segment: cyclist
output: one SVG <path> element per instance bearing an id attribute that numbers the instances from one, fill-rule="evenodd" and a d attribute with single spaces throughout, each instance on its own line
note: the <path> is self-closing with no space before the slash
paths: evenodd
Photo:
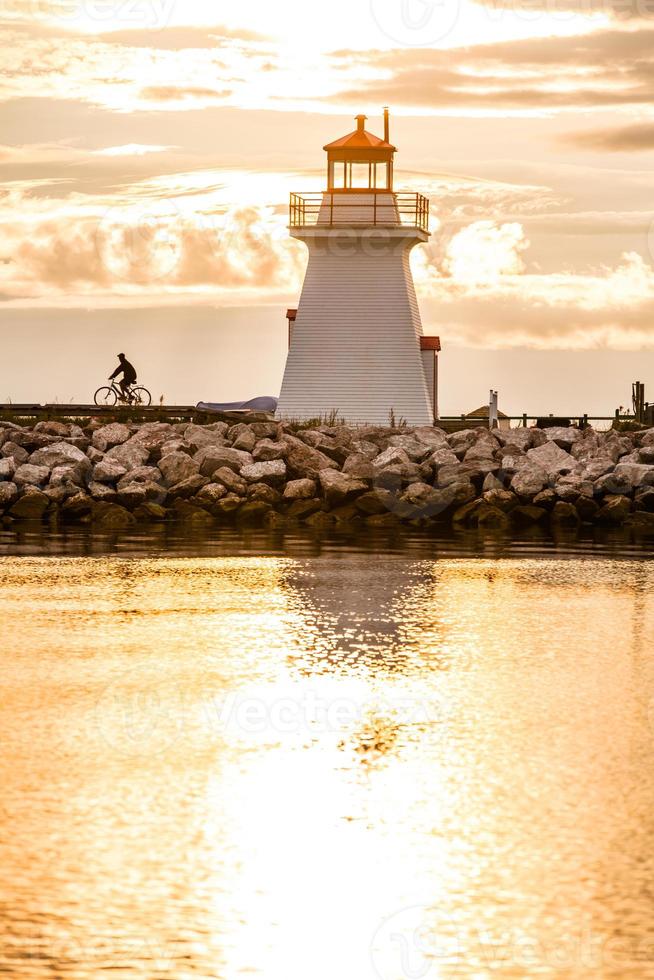
<path id="1" fill-rule="evenodd" d="M 119 383 L 124 397 L 128 401 L 130 394 L 130 387 L 135 384 L 137 377 L 137 373 L 134 367 L 126 358 L 124 353 L 120 353 L 118 356 L 120 363 L 118 367 L 108 379 L 112 382 L 122 371 L 123 377 Z"/>

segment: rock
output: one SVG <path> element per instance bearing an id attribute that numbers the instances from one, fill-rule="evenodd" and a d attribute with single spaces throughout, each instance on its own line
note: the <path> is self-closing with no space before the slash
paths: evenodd
<path id="1" fill-rule="evenodd" d="M 547 488 L 536 495 L 532 501 L 533 505 L 544 508 L 546 511 L 551 511 L 557 501 L 556 493 L 552 489 Z"/>
<path id="2" fill-rule="evenodd" d="M 441 466 L 438 470 L 436 481 L 438 488 L 443 489 L 451 485 L 471 480 L 472 476 L 477 472 L 476 467 L 464 463 L 458 462 L 455 464 Z"/>
<path id="3" fill-rule="evenodd" d="M 604 475 L 613 471 L 615 464 L 613 460 L 607 456 L 601 456 L 590 460 L 585 464 L 581 473 L 582 479 L 594 482 Z"/>
<path id="4" fill-rule="evenodd" d="M 236 519 L 239 524 L 258 525 L 262 524 L 264 520 L 271 512 L 272 508 L 270 504 L 260 500 L 256 501 L 249 501 L 243 504 L 236 513 Z"/>
<path id="5" fill-rule="evenodd" d="M 216 502 L 214 506 L 214 513 L 222 518 L 231 517 L 242 506 L 243 502 L 242 498 L 234 494 L 227 494 L 226 496 Z"/>
<path id="6" fill-rule="evenodd" d="M 130 429 L 126 425 L 119 423 L 111 423 L 98 429 L 93 433 L 92 440 L 92 444 L 95 449 L 105 453 L 110 449 L 116 446 L 124 444 L 130 439 L 131 435 Z"/>
<path id="7" fill-rule="evenodd" d="M 221 484 L 234 495 L 243 496 L 247 495 L 248 485 L 247 481 L 228 467 L 223 467 L 215 471 L 212 479 L 214 483 Z"/>
<path id="8" fill-rule="evenodd" d="M 443 446 L 432 453 L 428 459 L 429 464 L 437 469 L 443 466 L 457 465 L 459 461 L 458 458 L 452 450 L 448 446 Z"/>
<path id="9" fill-rule="evenodd" d="M 375 515 L 371 515 L 366 518 L 365 522 L 368 526 L 375 527 L 394 527 L 398 525 L 399 519 L 395 513 L 385 513 L 383 514 Z"/>
<path id="10" fill-rule="evenodd" d="M 91 446 L 86 451 L 86 455 L 90 463 L 94 466 L 99 463 L 104 459 L 104 453 L 98 450 Z"/>
<path id="11" fill-rule="evenodd" d="M 411 462 L 420 462 L 430 455 L 433 448 L 412 436 L 393 436 L 388 440 L 389 446 L 387 452 L 392 448 L 399 448 L 404 450 Z"/>
<path id="12" fill-rule="evenodd" d="M 582 480 L 580 474 L 569 474 L 559 478 L 555 483 L 554 490 L 558 498 L 566 502 L 576 503 L 580 496 L 584 496 L 592 498 L 594 490 L 592 482 Z"/>
<path id="13" fill-rule="evenodd" d="M 527 459 L 531 465 L 540 468 L 551 479 L 560 474 L 574 472 L 578 467 L 578 462 L 555 442 L 549 442 L 543 445 L 529 450 L 526 455 Z"/>
<path id="14" fill-rule="evenodd" d="M 479 512 L 477 524 L 479 528 L 489 530 L 506 530 L 510 525 L 510 518 L 500 509 L 493 507 L 487 507 Z"/>
<path id="15" fill-rule="evenodd" d="M 104 502 L 95 505 L 92 514 L 94 523 L 107 530 L 123 530 L 129 527 L 135 523 L 135 517 L 126 510 L 125 508 L 113 503 Z"/>
<path id="16" fill-rule="evenodd" d="M 370 461 L 374 460 L 380 453 L 379 447 L 375 444 L 366 440 L 354 440 L 351 446 L 353 456 L 360 456 Z"/>
<path id="17" fill-rule="evenodd" d="M 252 452 L 253 458 L 255 462 L 266 462 L 282 459 L 286 456 L 287 447 L 285 443 L 268 439 L 264 439 L 256 444 Z"/>
<path id="18" fill-rule="evenodd" d="M 397 499 L 396 495 L 386 490 L 380 488 L 362 495 L 356 499 L 355 504 L 358 511 L 367 516 L 385 513 L 394 509 L 397 503 Z"/>
<path id="19" fill-rule="evenodd" d="M 241 476 L 250 483 L 267 483 L 273 485 L 277 485 L 283 483 L 286 478 L 286 463 L 281 459 L 256 463 L 244 466 L 241 470 Z"/>
<path id="20" fill-rule="evenodd" d="M 127 468 L 115 459 L 106 458 L 94 467 L 92 474 L 92 479 L 95 482 L 108 483 L 115 483 L 127 474 Z"/>
<path id="21" fill-rule="evenodd" d="M 319 473 L 319 478 L 321 489 L 327 503 L 330 508 L 341 506 L 368 490 L 368 486 L 365 482 L 353 479 L 347 475 L 332 470 L 324 469 Z"/>
<path id="22" fill-rule="evenodd" d="M 209 478 L 196 474 L 171 487 L 168 492 L 169 499 L 173 500 L 178 498 L 189 499 L 199 493 L 205 486 L 209 485 Z"/>
<path id="23" fill-rule="evenodd" d="M 318 528 L 331 526 L 336 523 L 336 519 L 331 513 L 327 513 L 321 510 L 314 513 L 306 518 L 305 523 L 310 526 Z"/>
<path id="24" fill-rule="evenodd" d="M 49 482 L 50 486 L 66 485 L 71 484 L 81 488 L 85 486 L 85 479 L 86 475 L 78 465 L 66 465 L 53 468 L 51 473 Z"/>
<path id="25" fill-rule="evenodd" d="M 649 465 L 654 465 L 654 444 L 650 444 L 645 446 L 640 449 L 638 453 L 639 461 L 644 464 Z"/>
<path id="26" fill-rule="evenodd" d="M 287 445 L 286 460 L 286 465 L 292 479 L 309 479 L 318 480 L 321 472 L 326 469 L 338 469 L 338 465 L 333 459 L 305 444 L 298 438 L 285 434 L 281 439 Z"/>
<path id="27" fill-rule="evenodd" d="M 524 468 L 531 465 L 525 454 L 521 454 L 517 449 L 512 454 L 508 454 L 501 457 L 501 471 L 504 476 L 512 476 Z"/>
<path id="28" fill-rule="evenodd" d="M 441 448 L 447 448 L 447 439 L 446 434 L 442 429 L 431 427 L 422 426 L 416 428 L 413 432 L 413 438 L 429 447 L 432 452 Z"/>
<path id="29" fill-rule="evenodd" d="M 184 429 L 184 439 L 194 453 L 204 448 L 214 447 L 217 448 L 226 447 L 226 440 L 224 437 L 224 430 L 219 429 L 215 430 L 209 427 L 190 424 Z"/>
<path id="30" fill-rule="evenodd" d="M 283 493 L 283 499 L 287 501 L 306 500 L 315 497 L 317 486 L 316 481 L 306 479 L 290 481 L 287 483 Z"/>
<path id="31" fill-rule="evenodd" d="M 547 440 L 554 443 L 564 450 L 569 451 L 576 442 L 582 438 L 581 430 L 571 427 L 567 428 L 561 427 L 554 427 L 543 430 Z"/>
<path id="32" fill-rule="evenodd" d="M 489 472 L 484 479 L 482 487 L 482 491 L 485 493 L 493 490 L 504 491 L 505 489 L 504 485 L 501 480 L 497 478 L 493 472 Z"/>
<path id="33" fill-rule="evenodd" d="M 255 447 L 256 442 L 256 438 L 254 434 L 248 426 L 232 442 L 232 447 L 237 450 L 240 450 L 252 453 Z"/>
<path id="34" fill-rule="evenodd" d="M 11 480 L 16 470 L 16 464 L 12 457 L 7 458 L 0 458 L 0 481 L 6 481 Z"/>
<path id="35" fill-rule="evenodd" d="M 594 484 L 594 490 L 597 495 L 619 495 L 630 496 L 634 489 L 630 479 L 626 474 L 617 474 L 613 472 L 599 478 Z"/>
<path id="36" fill-rule="evenodd" d="M 8 441 L 3 444 L 0 453 L 3 458 L 11 458 L 17 466 L 26 462 L 29 458 L 29 454 L 27 450 L 12 441 Z"/>
<path id="37" fill-rule="evenodd" d="M 561 501 L 557 501 L 551 513 L 550 518 L 552 524 L 559 527 L 577 527 L 580 523 L 580 518 L 576 508 L 573 504 Z"/>
<path id="38" fill-rule="evenodd" d="M 254 434 L 257 440 L 267 439 L 276 440 L 279 433 L 279 427 L 278 423 L 272 422 L 256 422 L 250 423 L 250 427 Z"/>
<path id="39" fill-rule="evenodd" d="M 220 500 L 224 498 L 227 494 L 227 490 L 222 484 L 216 483 L 209 483 L 202 488 L 197 495 L 197 500 L 204 505 L 208 505 L 210 508 Z"/>
<path id="40" fill-rule="evenodd" d="M 375 475 L 375 471 L 373 463 L 368 457 L 360 453 L 353 453 L 348 458 L 343 466 L 342 472 L 354 479 L 368 481 L 372 481 Z"/>
<path id="41" fill-rule="evenodd" d="M 18 496 L 18 489 L 15 483 L 8 481 L 2 481 L 0 484 L 0 509 L 9 507 L 14 503 Z"/>
<path id="42" fill-rule="evenodd" d="M 89 516 L 93 508 L 94 502 L 90 496 L 84 491 L 78 491 L 77 493 L 67 498 L 62 505 L 61 510 L 62 515 L 66 520 L 73 521 L 85 521 Z"/>
<path id="43" fill-rule="evenodd" d="M 511 519 L 517 526 L 526 526 L 535 524 L 544 521 L 548 515 L 548 511 L 544 508 L 532 505 L 520 505 L 511 510 Z"/>
<path id="44" fill-rule="evenodd" d="M 534 465 L 529 465 L 520 469 L 513 477 L 511 481 L 511 489 L 523 499 L 527 499 L 535 497 L 538 493 L 544 489 L 548 481 L 548 477 L 544 470 Z"/>
<path id="45" fill-rule="evenodd" d="M 376 457 L 373 462 L 374 470 L 377 471 L 397 466 L 409 465 L 412 461 L 404 448 L 400 447 L 390 446 Z"/>
<path id="46" fill-rule="evenodd" d="M 163 457 L 159 462 L 159 469 L 162 474 L 164 483 L 166 487 L 171 487 L 193 476 L 197 476 L 200 471 L 198 464 L 195 460 L 183 453 L 173 453 Z M 209 474 L 203 472 L 202 476 L 208 476 Z"/>
<path id="47" fill-rule="evenodd" d="M 137 441 L 131 440 L 128 442 L 114 447 L 109 450 L 105 457 L 104 464 L 110 459 L 121 464 L 128 471 L 133 470 L 145 465 L 148 461 L 150 454 L 148 448 Z"/>
<path id="48" fill-rule="evenodd" d="M 37 466 L 48 467 L 50 470 L 62 465 L 77 465 L 83 467 L 85 471 L 90 469 L 91 465 L 85 453 L 80 449 L 67 443 L 60 442 L 37 450 L 30 456 L 30 464 Z"/>
<path id="49" fill-rule="evenodd" d="M 211 448 L 197 460 L 202 475 L 212 478 L 217 470 L 226 467 L 239 474 L 243 467 L 251 465 L 253 461 L 252 454 L 227 447 L 222 448 L 217 446 Z"/>
<path id="50" fill-rule="evenodd" d="M 147 501 L 135 509 L 134 516 L 136 520 L 144 522 L 162 522 L 167 519 L 168 513 L 164 507 L 152 501 Z"/>
<path id="51" fill-rule="evenodd" d="M 585 496 L 580 496 L 575 505 L 580 518 L 585 523 L 593 523 L 598 516 L 600 509 L 597 503 L 592 498 Z"/>
<path id="52" fill-rule="evenodd" d="M 116 502 L 121 506 L 129 510 L 132 510 L 145 503 L 149 499 L 146 485 L 139 483 L 124 485 L 117 493 L 116 498 Z"/>
<path id="53" fill-rule="evenodd" d="M 13 481 L 17 486 L 22 487 L 30 485 L 35 486 L 42 486 L 47 482 L 50 475 L 50 471 L 49 467 L 30 464 L 23 464 L 16 469 L 13 477 Z"/>
<path id="54" fill-rule="evenodd" d="M 116 498 L 116 491 L 111 487 L 103 483 L 91 481 L 88 486 L 88 492 L 92 499 L 96 501 L 113 502 Z"/>
<path id="55" fill-rule="evenodd" d="M 24 520 L 41 520 L 46 511 L 50 505 L 50 500 L 45 494 L 34 488 L 29 488 L 11 507 L 10 512 L 13 517 Z"/>
<path id="56" fill-rule="evenodd" d="M 614 524 L 623 524 L 631 512 L 631 502 L 626 496 L 620 495 L 614 495 L 606 498 L 598 516 L 599 523 Z"/>
<path id="57" fill-rule="evenodd" d="M 287 517 L 292 520 L 304 520 L 318 511 L 322 510 L 322 502 L 318 499 L 312 499 L 310 500 L 297 500 L 292 503 L 287 512 Z"/>
<path id="58" fill-rule="evenodd" d="M 453 515 L 452 520 L 453 525 L 473 526 L 477 525 L 480 514 L 489 509 L 488 505 L 481 499 L 477 499 L 464 504 L 457 509 Z"/>
<path id="59" fill-rule="evenodd" d="M 516 495 L 502 488 L 503 489 L 493 489 L 483 493 L 483 499 L 488 506 L 501 510 L 504 512 L 509 512 L 516 508 L 519 503 L 519 501 Z"/>
<path id="60" fill-rule="evenodd" d="M 159 483 L 163 478 L 161 471 L 158 467 L 146 466 L 140 466 L 124 474 L 120 479 L 118 483 L 118 490 L 124 486 L 135 483 Z"/>
<path id="61" fill-rule="evenodd" d="M 654 486 L 654 467 L 646 464 L 630 463 L 622 462 L 616 465 L 613 476 L 619 478 L 624 476 L 630 483 L 633 487 L 650 486 Z"/>
<path id="62" fill-rule="evenodd" d="M 456 508 L 475 499 L 477 495 L 475 488 L 471 482 L 462 481 L 457 483 L 451 484 L 442 492 L 450 498 L 450 506 Z"/>
<path id="63" fill-rule="evenodd" d="M 497 449 L 493 447 L 483 440 L 479 440 L 478 442 L 465 452 L 463 461 L 467 463 L 474 463 L 479 461 L 488 462 L 494 462 Z"/>
<path id="64" fill-rule="evenodd" d="M 479 432 L 475 429 L 468 429 L 450 434 L 447 438 L 447 442 L 453 452 L 463 454 L 476 443 L 479 437 Z"/>
<path id="65" fill-rule="evenodd" d="M 401 516 L 413 520 L 427 518 L 431 519 L 445 512 L 451 504 L 451 496 L 441 490 L 437 490 L 424 483 L 414 483 L 408 487 L 404 494 L 400 498 L 398 512 Z"/>
<path id="66" fill-rule="evenodd" d="M 41 433 L 51 436 L 56 436 L 63 439 L 67 438 L 70 434 L 70 426 L 66 424 L 53 420 L 51 421 L 42 421 L 37 423 L 34 427 L 34 432 Z"/>
<path id="67" fill-rule="evenodd" d="M 273 507 L 277 506 L 281 501 L 282 497 L 280 492 L 272 487 L 264 483 L 257 483 L 250 485 L 248 491 L 248 499 L 252 501 L 264 502 Z"/>
<path id="68" fill-rule="evenodd" d="M 635 506 L 637 511 L 641 511 L 654 512 L 654 489 L 649 488 L 645 488 L 638 491 L 635 498 Z"/>

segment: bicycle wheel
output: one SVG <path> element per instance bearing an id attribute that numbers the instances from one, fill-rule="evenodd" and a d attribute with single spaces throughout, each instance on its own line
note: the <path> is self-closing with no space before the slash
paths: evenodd
<path id="1" fill-rule="evenodd" d="M 117 399 L 117 395 L 115 389 L 111 387 L 103 387 L 97 390 L 94 397 L 95 405 L 99 407 L 112 407 L 116 405 Z"/>
<path id="2" fill-rule="evenodd" d="M 133 404 L 144 406 L 146 407 L 151 405 L 152 397 L 149 391 L 143 387 L 138 387 L 132 390 Z"/>

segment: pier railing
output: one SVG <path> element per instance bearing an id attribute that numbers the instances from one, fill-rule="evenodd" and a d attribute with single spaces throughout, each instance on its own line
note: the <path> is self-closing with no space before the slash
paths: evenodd
<path id="1" fill-rule="evenodd" d="M 362 188 L 360 192 L 317 192 L 295 193 L 290 194 L 289 223 L 291 228 L 303 228 L 316 226 L 327 227 L 376 226 L 416 228 L 424 232 L 429 233 L 429 199 L 422 194 L 411 192 L 375 191 Z"/>

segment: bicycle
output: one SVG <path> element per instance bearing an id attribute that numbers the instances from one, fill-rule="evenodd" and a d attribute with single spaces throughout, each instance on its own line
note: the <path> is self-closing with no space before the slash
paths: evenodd
<path id="1" fill-rule="evenodd" d="M 109 386 L 104 386 L 97 390 L 94 396 L 94 402 L 97 407 L 112 407 L 119 403 L 134 406 L 142 406 L 146 407 L 151 405 L 152 399 L 151 394 L 145 387 L 129 385 L 127 397 L 123 392 L 121 388 L 114 382 Z"/>

